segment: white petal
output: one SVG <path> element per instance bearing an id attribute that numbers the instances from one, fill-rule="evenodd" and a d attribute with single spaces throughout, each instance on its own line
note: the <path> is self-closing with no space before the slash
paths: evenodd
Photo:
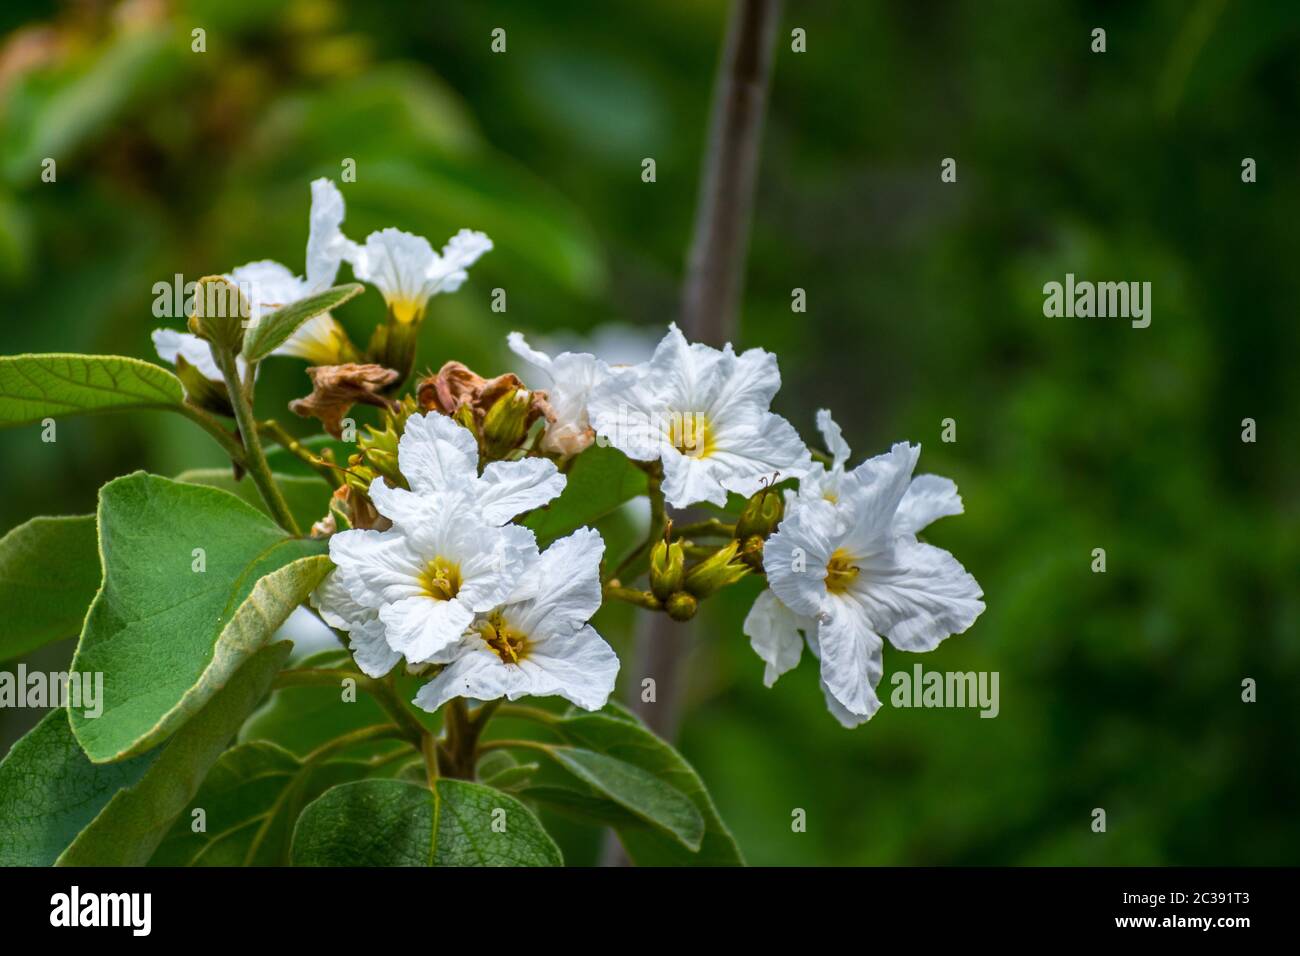
<path id="1" fill-rule="evenodd" d="M 850 456 L 850 449 L 843 437 L 841 429 L 833 419 L 831 413 L 827 408 L 816 411 L 816 418 L 817 426 L 823 437 L 827 450 L 831 453 L 833 461 L 833 467 L 842 467 Z"/>
<path id="2" fill-rule="evenodd" d="M 818 613 L 826 593 L 825 580 L 828 562 L 834 550 L 833 537 L 837 520 L 834 506 L 825 501 L 813 499 L 788 512 L 773 535 L 768 538 L 764 550 L 764 567 L 770 587 L 782 603 L 799 615 L 812 617 Z"/>
<path id="3" fill-rule="evenodd" d="M 459 655 L 417 693 L 413 703 L 431 714 L 449 700 L 459 697 L 478 700 L 494 700 L 514 692 L 513 700 L 527 693 L 527 679 L 519 667 L 505 665 L 480 639 L 475 646 L 462 650 Z"/>
<path id="4" fill-rule="evenodd" d="M 719 369 L 723 377 L 718 390 L 712 401 L 712 409 L 722 410 L 730 406 L 746 405 L 763 411 L 767 410 L 781 384 L 776 355 L 759 348 L 748 349 L 736 357 L 729 343 L 722 352 L 723 356 Z"/>
<path id="5" fill-rule="evenodd" d="M 493 248 L 493 243 L 484 233 L 462 228 L 443 248 L 441 255 L 430 266 L 426 276 L 431 288 L 431 293 L 456 292 L 467 278 L 467 270 L 484 254 Z"/>
<path id="6" fill-rule="evenodd" d="M 213 358 L 209 344 L 195 335 L 170 329 L 155 329 L 152 333 L 152 339 L 159 358 L 175 366 L 178 355 L 194 367 L 206 378 L 220 384 L 224 384 L 224 379 Z M 243 358 L 239 359 L 241 375 Z"/>
<path id="7" fill-rule="evenodd" d="M 511 331 L 507 336 L 507 342 L 510 350 L 534 367 L 545 379 L 540 387 L 550 389 L 554 381 L 552 373 L 553 360 L 545 353 L 532 348 L 521 333 L 517 331 Z"/>
<path id="8" fill-rule="evenodd" d="M 457 643 L 473 620 L 473 612 L 457 599 L 441 600 L 422 595 L 403 599 L 380 607 L 379 616 L 384 625 L 388 643 L 394 649 L 401 652 L 410 662 L 424 662 Z"/>
<path id="9" fill-rule="evenodd" d="M 380 514 L 392 521 L 399 530 L 414 532 L 432 520 L 437 520 L 438 502 L 434 497 L 414 493 L 405 489 L 388 486 L 383 477 L 376 477 L 369 486 L 368 495 Z"/>
<path id="10" fill-rule="evenodd" d="M 428 561 L 412 550 L 406 537 L 395 531 L 354 530 L 338 532 L 329 539 L 330 557 L 342 576 L 342 582 L 358 602 L 377 608 L 393 601 L 423 593 L 419 578 Z"/>
<path id="11" fill-rule="evenodd" d="M 302 358 L 316 364 L 337 364 L 341 359 L 343 346 L 347 339 L 346 333 L 335 319 L 327 312 L 315 316 L 300 325 L 285 342 L 272 351 L 272 355 Z"/>
<path id="12" fill-rule="evenodd" d="M 890 567 L 884 571 L 877 569 L 861 573 L 854 583 L 853 592 L 864 605 L 874 625 L 899 649 L 911 651 L 931 651 L 948 636 L 964 632 L 984 610 L 983 595 L 977 582 L 949 552 L 905 536 L 898 539 L 889 558 Z"/>
<path id="13" fill-rule="evenodd" d="M 862 715 L 854 714 L 842 705 L 831 692 L 824 681 L 819 682 L 829 711 L 842 726 L 848 729 L 853 729 L 870 720 L 880 705 L 878 699 L 875 707 L 871 708 L 870 713 Z"/>
<path id="14" fill-rule="evenodd" d="M 340 229 L 345 213 L 344 199 L 337 186 L 328 178 L 320 178 L 311 183 L 312 194 L 309 235 L 306 253 L 306 292 L 310 294 L 322 291 L 334 284 L 341 259 L 355 253 L 355 245 L 345 238 Z"/>
<path id="15" fill-rule="evenodd" d="M 770 688 L 780 676 L 795 667 L 800 659 L 804 642 L 799 631 L 808 632 L 816 628 L 815 621 L 795 615 L 768 589 L 758 595 L 744 622 L 743 633 L 750 638 L 751 647 L 765 663 L 764 684 Z"/>
<path id="16" fill-rule="evenodd" d="M 375 285 L 401 320 L 408 321 L 423 311 L 428 299 L 434 290 L 435 282 L 429 278 L 430 271 L 437 265 L 438 258 L 427 239 L 392 227 L 369 234 L 364 245 L 350 250 L 354 273 L 360 280 Z"/>
<path id="17" fill-rule="evenodd" d="M 963 504 L 954 482 L 946 478 L 929 474 L 916 476 L 911 482 L 899 505 L 893 521 L 894 532 L 915 534 L 939 518 L 963 513 Z"/>
<path id="18" fill-rule="evenodd" d="M 305 293 L 305 285 L 287 266 L 271 260 L 262 260 L 239 266 L 224 277 L 237 286 L 249 305 L 249 323 L 255 325 L 275 311 L 302 298 Z"/>
<path id="19" fill-rule="evenodd" d="M 841 513 L 848 516 L 848 531 L 842 544 L 851 553 L 863 556 L 881 548 L 892 534 L 893 518 L 909 485 L 920 447 L 898 442 L 886 453 L 867 460 L 848 474 L 842 483 L 840 497 Z"/>
<path id="20" fill-rule="evenodd" d="M 423 415 L 412 415 L 407 421 L 399 446 L 399 468 L 412 490 L 422 494 L 469 489 L 477 477 L 478 448 L 473 435 L 465 428 L 446 416 L 433 411 Z"/>
<path id="21" fill-rule="evenodd" d="M 497 524 L 504 524 L 519 514 L 543 506 L 559 495 L 565 487 L 566 477 L 560 473 L 553 462 L 544 458 L 528 458 L 510 462 L 492 462 L 486 466 L 476 488 L 478 502 L 487 521 Z M 461 428 L 462 433 L 469 434 L 466 429 Z"/>
<path id="22" fill-rule="evenodd" d="M 593 628 L 585 626 L 580 629 L 538 640 L 518 666 L 527 673 L 531 685 L 527 693 L 531 696 L 560 696 L 589 711 L 599 710 L 604 706 L 614 688 L 619 667 L 618 656 Z"/>
<path id="23" fill-rule="evenodd" d="M 851 714 L 868 718 L 881 705 L 874 691 L 883 673 L 883 641 L 871 628 L 864 610 L 853 599 L 832 597 L 825 602 L 818 626 L 818 642 L 821 654 L 821 677 L 830 692 Z"/>
<path id="24" fill-rule="evenodd" d="M 595 613 L 602 604 L 602 589 L 599 570 L 605 544 L 599 533 L 592 528 L 581 528 L 566 537 L 553 542 L 539 558 L 534 576 L 536 583 L 530 600 L 514 603 L 505 609 L 506 618 L 518 629 L 526 634 L 557 633 L 582 627 Z"/>
<path id="25" fill-rule="evenodd" d="M 675 508 L 684 508 L 700 502 L 709 502 L 720 507 L 725 506 L 727 498 L 726 490 L 716 476 L 717 468 L 711 458 L 703 458 L 681 454 L 675 447 L 664 446 L 662 456 L 664 476 L 661 488 L 668 504 Z"/>
<path id="26" fill-rule="evenodd" d="M 389 646 L 385 637 L 385 629 L 375 609 L 358 604 L 342 582 L 342 576 L 333 571 L 312 594 L 311 601 L 328 625 L 348 632 L 350 647 L 358 667 L 368 676 L 376 678 L 383 677 L 400 661 L 400 655 Z"/>
<path id="27" fill-rule="evenodd" d="M 714 435 L 715 451 L 707 458 L 714 466 L 727 490 L 749 497 L 765 486 L 789 478 L 801 478 L 814 468 L 810 452 L 792 425 L 780 416 L 766 412 L 757 418 L 743 423 L 720 425 Z"/>

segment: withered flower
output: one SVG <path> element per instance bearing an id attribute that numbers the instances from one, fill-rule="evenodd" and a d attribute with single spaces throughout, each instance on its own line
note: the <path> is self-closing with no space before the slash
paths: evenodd
<path id="1" fill-rule="evenodd" d="M 315 417 L 321 421 L 326 431 L 336 438 L 341 438 L 341 421 L 354 404 L 365 404 L 391 410 L 396 406 L 378 393 L 396 380 L 399 372 L 374 364 L 349 364 L 308 367 L 307 372 L 313 383 L 313 391 L 308 397 L 290 402 L 289 409 L 301 417 Z"/>

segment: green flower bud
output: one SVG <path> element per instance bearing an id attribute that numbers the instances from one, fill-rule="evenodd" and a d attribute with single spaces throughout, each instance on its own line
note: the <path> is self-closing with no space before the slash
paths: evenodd
<path id="1" fill-rule="evenodd" d="M 680 622 L 689 620 L 694 616 L 698 608 L 698 602 L 696 598 L 688 593 L 680 591 L 671 595 L 665 603 L 665 610 L 672 619 Z"/>
<path id="2" fill-rule="evenodd" d="M 207 411 L 226 417 L 233 417 L 234 414 L 229 395 L 224 385 L 208 378 L 178 354 L 175 363 L 177 377 L 181 380 L 186 395 L 189 402 Z"/>
<path id="3" fill-rule="evenodd" d="M 242 348 L 246 322 L 250 314 L 248 302 L 237 287 L 221 276 L 206 276 L 198 281 L 193 301 L 193 310 L 187 321 L 188 328 L 194 334 L 235 355 L 239 354 Z"/>
<path id="4" fill-rule="evenodd" d="M 683 545 L 678 541 L 671 544 L 660 540 L 651 551 L 649 577 L 651 591 L 660 602 L 668 602 L 670 596 L 679 591 L 683 587 L 685 557 Z"/>
<path id="5" fill-rule="evenodd" d="M 728 586 L 737 582 L 750 573 L 750 568 L 739 557 L 740 543 L 734 540 L 693 567 L 686 574 L 684 584 L 687 591 L 699 598 L 705 598 Z"/>
<path id="6" fill-rule="evenodd" d="M 519 446 L 527 432 L 533 405 L 531 393 L 525 389 L 516 389 L 502 396 L 489 409 L 483 422 L 483 439 L 487 456 L 492 459 L 501 459 Z"/>
<path id="7" fill-rule="evenodd" d="M 758 535 L 752 535 L 741 543 L 740 558 L 744 563 L 752 569 L 759 572 L 763 572 L 763 559 L 765 539 Z"/>
<path id="8" fill-rule="evenodd" d="M 773 532 L 783 517 L 783 503 L 781 493 L 765 488 L 749 498 L 737 522 L 735 534 L 736 538 L 743 541 L 755 535 L 765 538 Z"/>

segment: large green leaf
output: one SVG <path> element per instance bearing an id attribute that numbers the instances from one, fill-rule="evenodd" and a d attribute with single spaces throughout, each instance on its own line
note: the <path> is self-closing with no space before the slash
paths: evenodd
<path id="1" fill-rule="evenodd" d="M 249 327 L 244 334 L 242 354 L 247 361 L 258 361 L 270 354 L 285 341 L 308 319 L 337 307 L 362 292 L 364 288 L 360 283 L 351 283 L 331 288 L 288 305 L 261 319 L 257 324 Z"/>
<path id="2" fill-rule="evenodd" d="M 156 365 L 128 357 L 53 353 L 0 357 L 0 427 L 27 425 L 48 418 L 132 408 L 177 408 L 183 403 L 184 395 L 180 381 L 169 371 Z"/>
<path id="3" fill-rule="evenodd" d="M 702 815 L 690 798 L 653 774 L 632 763 L 583 748 L 551 746 L 545 752 L 576 777 L 636 817 L 674 839 L 694 853 L 700 849 L 705 827 Z"/>
<path id="4" fill-rule="evenodd" d="M 0 865 L 48 866 L 56 862 L 81 865 L 138 865 L 144 863 L 192 795 L 237 728 L 267 690 L 289 652 L 290 645 L 282 642 L 255 655 L 164 748 L 114 764 L 91 764 L 73 736 L 66 709 L 48 713 L 35 728 L 15 744 L 0 766 Z"/>
<path id="5" fill-rule="evenodd" d="M 308 529 L 327 514 L 332 490 L 324 480 L 317 476 L 282 475 L 277 473 L 273 477 L 300 528 Z M 236 480 L 229 468 L 190 469 L 176 476 L 177 481 L 217 488 L 227 491 L 269 516 L 269 511 L 254 483 L 248 479 Z"/>
<path id="6" fill-rule="evenodd" d="M 289 537 L 260 512 L 224 491 L 139 473 L 110 481 L 100 491 L 98 518 L 103 583 L 88 613 L 73 665 L 75 671 L 104 673 L 104 712 L 95 720 L 73 712 L 72 729 L 92 761 L 120 760 L 147 750 L 174 732 L 218 690 L 246 658 L 267 644 L 273 633 L 330 570 L 324 542 Z M 205 570 L 197 571 L 195 549 L 201 549 Z"/>
<path id="7" fill-rule="evenodd" d="M 189 803 L 210 769 L 227 747 L 240 725 L 264 697 L 292 649 L 290 642 L 281 642 L 253 653 L 161 751 L 139 782 L 117 793 L 56 861 L 62 866 L 140 866 L 146 864 L 177 818 Z"/>
<path id="8" fill-rule="evenodd" d="M 330 787 L 366 776 L 370 766 L 364 761 L 338 760 L 308 765 L 273 743 L 263 741 L 236 746 L 222 755 L 185 812 L 181 814 L 149 863 L 155 865 L 239 866 L 244 865 L 287 865 L 293 826 L 303 807 Z M 195 833 L 193 810 L 203 810 L 204 829 Z"/>
<path id="9" fill-rule="evenodd" d="M 12 659 L 53 641 L 79 634 L 86 612 L 99 586 L 101 575 L 97 550 L 94 515 L 71 517 L 37 517 L 15 528 L 0 540 L 0 608 L 4 608 L 5 626 L 0 632 L 0 660 Z"/>
<path id="10" fill-rule="evenodd" d="M 679 753 L 640 723 L 619 716 L 598 713 L 570 715 L 552 726 L 568 743 L 604 754 L 636 765 L 688 797 L 703 818 L 705 829 L 698 853 L 693 853 L 658 830 L 638 821 L 615 825 L 621 840 L 632 859 L 640 865 L 743 865 L 743 858 L 731 834 L 721 819 L 700 777 Z M 531 795 L 526 788 L 521 794 Z"/>
<path id="11" fill-rule="evenodd" d="M 567 475 L 566 487 L 559 497 L 547 507 L 532 513 L 524 523 L 537 534 L 539 546 L 545 547 L 549 543 L 585 525 L 591 524 L 629 500 L 643 493 L 646 487 L 646 474 L 615 448 L 593 445 L 575 459 Z"/>
<path id="12" fill-rule="evenodd" d="M 484 786 L 457 780 L 440 779 L 435 792 L 422 785 L 399 780 L 366 780 L 334 787 L 312 803 L 302 813 L 294 833 L 292 855 L 295 866 L 535 866 L 562 865 L 561 852 L 530 811 L 513 797 Z"/>

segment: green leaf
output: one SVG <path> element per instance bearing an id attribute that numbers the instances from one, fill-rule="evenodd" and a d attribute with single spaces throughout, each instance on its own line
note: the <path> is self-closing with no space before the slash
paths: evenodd
<path id="1" fill-rule="evenodd" d="M 118 791 L 137 782 L 157 757 L 156 752 L 116 764 L 96 765 L 89 762 L 72 734 L 66 709 L 57 709 L 49 713 L 26 735 L 16 742 L 0 765 L 0 866 L 51 866 L 59 855 L 94 818 Z"/>
<path id="2" fill-rule="evenodd" d="M 559 866 L 563 861 L 559 850 L 531 812 L 513 797 L 481 785 L 457 780 L 439 779 L 435 792 L 418 784 L 397 780 L 366 780 L 334 787 L 304 809 L 295 830 L 291 855 L 296 866 Z"/>
<path id="3" fill-rule="evenodd" d="M 658 777 L 634 764 L 600 753 L 580 748 L 553 746 L 545 751 L 572 774 L 627 811 L 676 840 L 694 853 L 700 849 L 705 827 L 703 818 L 691 799 Z"/>
<path id="4" fill-rule="evenodd" d="M 362 292 L 364 288 L 360 283 L 351 283 L 331 288 L 288 305 L 263 318 L 255 325 L 249 327 L 244 334 L 242 354 L 247 361 L 254 362 L 265 358 L 288 339 L 305 321 L 335 308 Z"/>
<path id="5" fill-rule="evenodd" d="M 72 729 L 92 762 L 119 760 L 148 750 L 186 722 L 249 656 L 266 645 L 277 628 L 330 570 L 324 542 L 289 537 L 264 515 L 226 492 L 140 473 L 109 481 L 100 491 L 98 521 L 103 582 L 88 613 L 73 664 L 75 671 L 104 673 L 104 714 L 93 720 L 73 711 Z M 195 549 L 201 548 L 204 571 L 197 570 Z"/>
<path id="6" fill-rule="evenodd" d="M 604 754 L 636 765 L 688 797 L 703 818 L 705 829 L 698 853 L 692 853 L 657 830 L 639 822 L 616 827 L 620 838 L 632 859 L 640 865 L 699 865 L 704 866 L 743 865 L 743 858 L 731 834 L 721 819 L 700 777 L 679 753 L 640 723 L 618 716 L 596 713 L 572 715 L 556 722 L 553 727 L 568 743 Z"/>
<path id="7" fill-rule="evenodd" d="M 283 494 L 299 528 L 308 529 L 327 514 L 332 490 L 320 477 L 304 477 L 293 475 L 273 474 L 273 478 Z M 229 468 L 190 469 L 176 476 L 176 481 L 222 489 L 234 495 L 270 517 L 269 511 L 254 483 L 250 479 L 236 480 Z"/>
<path id="8" fill-rule="evenodd" d="M 280 642 L 251 655 L 160 752 L 138 783 L 118 792 L 86 829 L 82 831 L 56 862 L 62 866 L 141 866 L 146 864 L 177 818 L 189 803 L 210 769 L 227 747 L 240 725 L 264 697 L 292 649 L 289 642 Z"/>
<path id="9" fill-rule="evenodd" d="M 340 760 L 308 765 L 277 745 L 264 741 L 236 746 L 222 755 L 185 811 L 181 814 L 151 860 L 150 865 L 185 866 L 287 865 L 293 826 L 303 807 L 330 787 L 366 776 L 370 766 L 363 761 Z M 204 832 L 194 832 L 193 810 L 203 809 Z"/>
<path id="10" fill-rule="evenodd" d="M 132 408 L 176 408 L 182 405 L 184 396 L 180 381 L 169 371 L 156 365 L 128 357 L 54 353 L 0 357 L 0 427 L 27 425 L 48 418 Z"/>
<path id="11" fill-rule="evenodd" d="M 18 526 L 0 539 L 0 607 L 4 608 L 5 625 L 0 634 L 0 660 L 16 658 L 44 645 L 79 633 L 88 608 L 99 587 L 101 573 L 98 558 L 94 515 L 71 517 L 38 517 Z"/>
<path id="12" fill-rule="evenodd" d="M 145 862 L 241 723 L 263 695 L 288 654 L 290 646 L 287 642 L 268 648 L 252 658 L 164 748 L 114 764 L 91 764 L 73 735 L 66 709 L 54 710 L 12 748 L 0 766 L 0 865 L 50 866 L 56 862 L 83 865 L 138 865 Z"/>
<path id="13" fill-rule="evenodd" d="M 575 459 L 567 475 L 566 487 L 559 497 L 548 506 L 531 514 L 524 523 L 537 534 L 539 546 L 544 547 L 551 542 L 595 521 L 619 507 L 623 503 L 645 492 L 647 475 L 618 450 L 609 446 L 593 445 Z"/>

